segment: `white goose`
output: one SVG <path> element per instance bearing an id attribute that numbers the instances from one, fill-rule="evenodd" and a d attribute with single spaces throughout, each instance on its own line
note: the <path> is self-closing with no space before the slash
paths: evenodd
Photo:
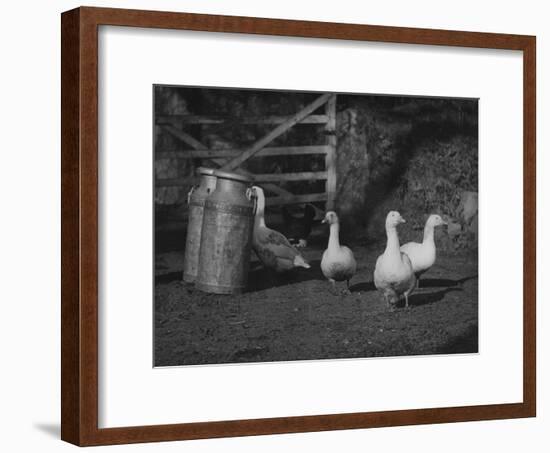
<path id="1" fill-rule="evenodd" d="M 347 281 L 347 291 L 349 294 L 349 281 L 356 272 L 356 262 L 353 253 L 348 247 L 340 245 L 339 236 L 339 220 L 337 214 L 332 211 L 326 212 L 325 219 L 321 222 L 330 224 L 330 234 L 327 249 L 324 251 L 321 262 L 321 269 L 325 277 L 331 282 L 333 293 L 336 289 L 335 284 L 336 281 Z"/>
<path id="2" fill-rule="evenodd" d="M 259 187 L 253 185 L 252 190 L 257 199 L 257 204 L 254 224 L 253 237 L 253 248 L 258 257 L 265 267 L 270 268 L 278 272 L 282 272 L 290 270 L 296 267 L 310 268 L 310 266 L 294 246 L 293 247 L 284 235 L 267 227 L 265 223 L 264 213 L 265 207 L 265 198 L 263 190 Z"/>
<path id="3" fill-rule="evenodd" d="M 434 228 L 438 226 L 447 224 L 438 214 L 431 214 L 427 220 L 424 229 L 423 243 L 411 242 L 407 243 L 401 246 L 400 250 L 408 255 L 412 263 L 413 269 L 418 280 L 418 287 L 420 283 L 419 279 L 421 274 L 425 272 L 432 267 L 436 259 L 436 249 L 434 237 Z"/>
<path id="4" fill-rule="evenodd" d="M 378 257 L 374 272 L 374 283 L 376 288 L 382 293 L 389 309 L 393 308 L 402 295 L 405 297 L 405 307 L 409 308 L 408 297 L 414 289 L 416 284 L 416 279 L 411 262 L 408 256 L 400 251 L 398 234 L 396 229 L 397 225 L 406 222 L 397 211 L 390 211 L 387 216 L 385 225 L 387 237 L 387 244 L 384 253 Z"/>

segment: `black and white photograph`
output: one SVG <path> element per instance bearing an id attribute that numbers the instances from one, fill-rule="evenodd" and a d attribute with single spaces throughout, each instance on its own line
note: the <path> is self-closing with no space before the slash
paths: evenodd
<path id="1" fill-rule="evenodd" d="M 478 353 L 478 99 L 154 85 L 154 107 L 154 367 L 189 365 Z"/>
<path id="2" fill-rule="evenodd" d="M 550 392 L 544 387 L 550 372 L 550 311 L 543 302 L 550 298 L 550 196 L 550 127 L 550 89 L 550 29 L 544 3 L 530 0 L 505 7 L 495 0 L 446 4 L 434 0 L 378 2 L 269 2 L 196 0 L 52 2 L 25 0 L 3 5 L 2 100 L 3 267 L 2 384 L 3 452 L 65 453 L 86 446 L 103 453 L 116 444 L 118 451 L 227 453 L 285 452 L 362 453 L 367 448 L 387 453 L 547 452 L 550 419 Z"/>

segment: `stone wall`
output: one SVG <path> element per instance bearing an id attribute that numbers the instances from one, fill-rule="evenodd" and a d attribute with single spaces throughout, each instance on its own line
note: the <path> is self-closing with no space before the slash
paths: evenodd
<path id="1" fill-rule="evenodd" d="M 432 213 L 440 214 L 449 221 L 449 229 L 437 232 L 442 249 L 477 248 L 477 164 L 477 101 L 416 100 L 411 98 L 402 98 L 394 103 L 385 103 L 375 98 L 347 99 L 348 107 L 338 113 L 338 205 L 343 221 L 343 235 L 361 237 L 366 241 L 377 241 L 383 237 L 385 216 L 389 210 L 399 210 L 409 223 L 401 229 L 406 240 L 412 240 L 420 236 L 426 219 Z"/>

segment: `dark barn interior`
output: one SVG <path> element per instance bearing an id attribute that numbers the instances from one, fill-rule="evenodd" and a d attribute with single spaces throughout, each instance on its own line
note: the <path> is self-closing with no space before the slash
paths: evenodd
<path id="1" fill-rule="evenodd" d="M 467 99 L 270 91 L 154 86 L 155 157 L 155 366 L 460 353 L 473 353 L 478 351 L 478 288 L 477 284 L 478 214 L 478 101 Z M 195 170 L 200 166 L 219 166 L 258 144 L 259 148 L 235 170 L 254 175 L 255 184 L 263 187 L 267 197 L 266 224 L 281 232 L 289 232 L 308 207 L 313 210 L 310 233 L 302 255 L 311 263 L 311 269 L 296 269 L 283 275 L 272 275 L 252 253 L 248 290 L 242 295 L 220 295 L 203 293 L 182 281 L 183 257 L 188 213 L 187 198 L 190 187 L 196 183 Z M 374 263 L 386 246 L 385 217 L 389 210 L 398 210 L 408 222 L 399 228 L 400 242 L 421 241 L 426 218 L 435 212 L 446 219 L 448 226 L 436 230 L 437 260 L 410 299 L 412 310 L 389 311 L 373 283 Z M 340 241 L 353 250 L 358 266 L 348 295 L 333 295 L 318 265 L 327 244 L 328 228 L 320 222 L 327 208 L 337 211 L 341 222 Z M 279 133 L 264 144 L 259 141 L 279 128 Z"/>

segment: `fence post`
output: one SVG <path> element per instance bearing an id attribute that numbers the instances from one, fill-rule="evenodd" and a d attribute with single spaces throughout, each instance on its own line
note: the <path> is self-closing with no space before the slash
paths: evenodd
<path id="1" fill-rule="evenodd" d="M 336 172 L 336 147 L 337 143 L 336 128 L 336 101 L 337 97 L 334 93 L 325 105 L 325 109 L 328 120 L 325 126 L 326 141 L 327 147 L 327 152 L 325 158 L 325 165 L 327 174 L 326 185 L 327 199 L 326 206 L 326 210 L 333 210 L 335 205 L 337 177 Z"/>

